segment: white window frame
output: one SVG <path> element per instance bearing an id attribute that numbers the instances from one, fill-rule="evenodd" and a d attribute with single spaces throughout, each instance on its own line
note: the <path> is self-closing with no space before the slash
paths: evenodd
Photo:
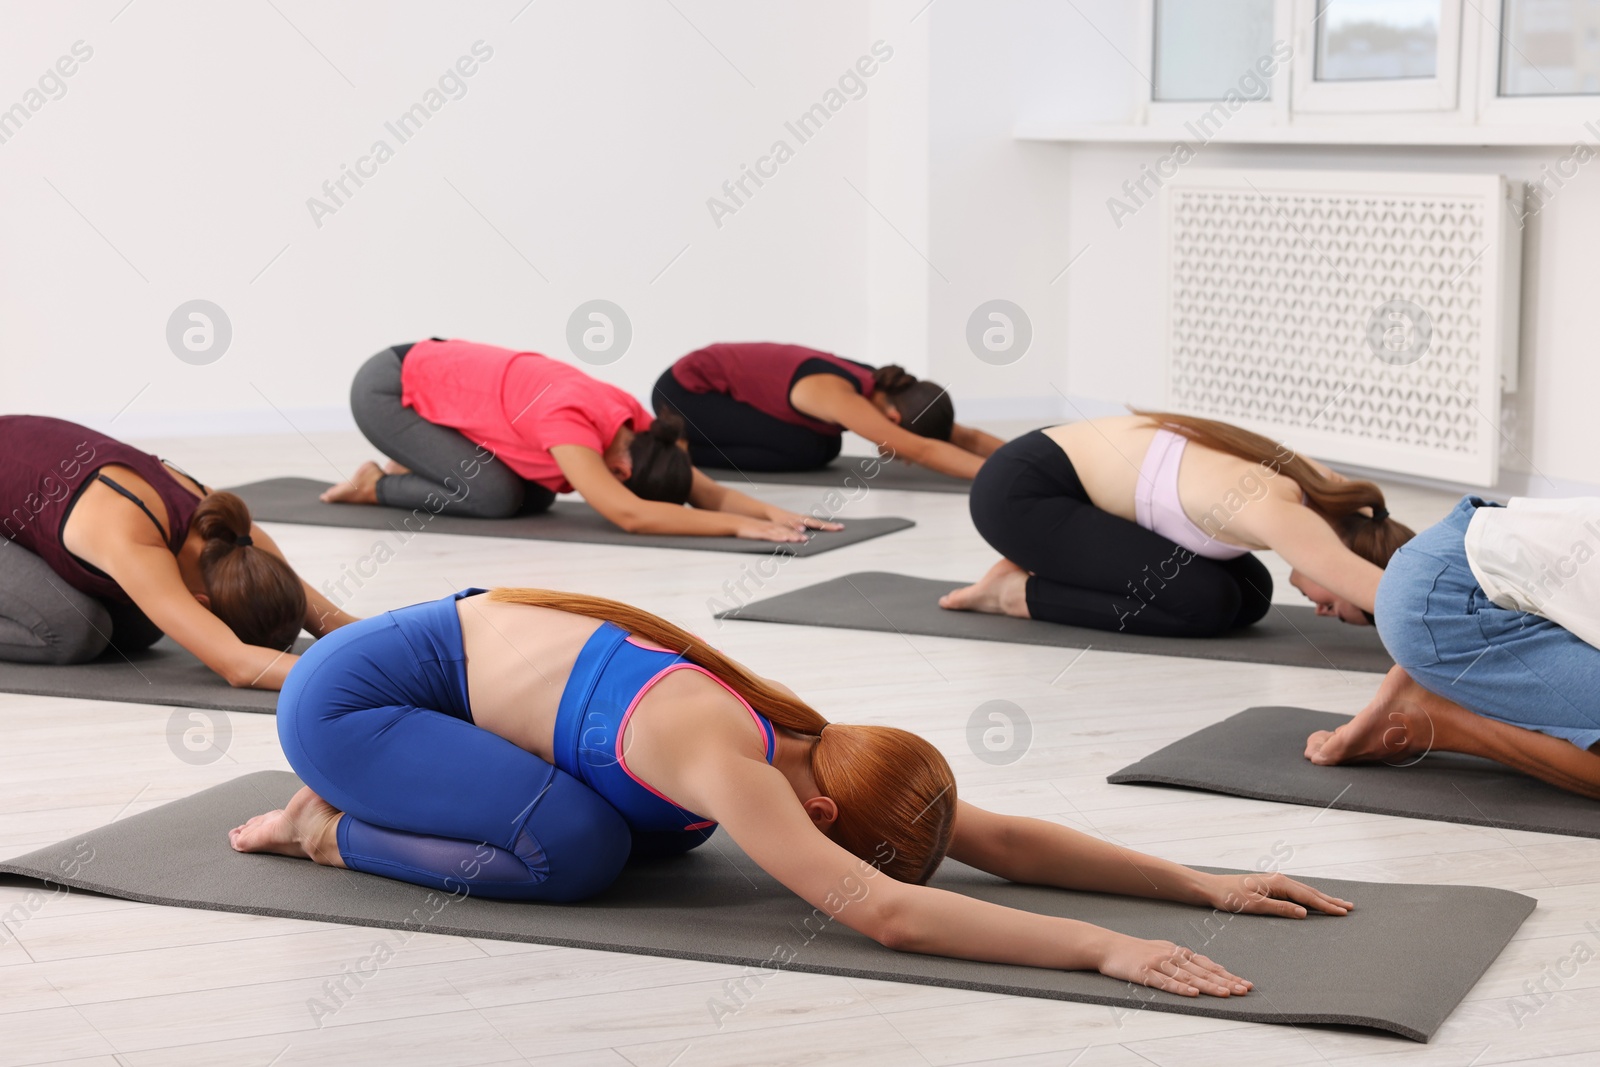
<path id="1" fill-rule="evenodd" d="M 1503 74 L 1501 68 L 1501 52 L 1504 41 L 1506 6 L 1505 0 L 1471 0 L 1484 8 L 1477 48 L 1477 122 L 1484 126 L 1573 125 L 1573 138 L 1594 139 L 1581 133 L 1578 128 L 1600 116 L 1600 93 L 1562 95 L 1502 97 L 1499 92 Z"/>
<path id="2" fill-rule="evenodd" d="M 1213 110 L 1220 101 L 1163 101 L 1155 99 L 1155 85 L 1157 78 L 1157 33 L 1155 11 L 1158 0 L 1145 0 L 1140 6 L 1142 50 L 1149 63 L 1150 74 L 1135 121 L 1155 126 L 1181 128 L 1187 123 L 1200 121 L 1202 117 Z M 1270 94 L 1267 100 L 1246 102 L 1230 114 L 1225 122 L 1244 126 L 1285 125 L 1290 121 L 1289 105 L 1291 93 L 1290 71 L 1294 60 L 1276 63 L 1276 70 L 1270 80 Z M 1293 45 L 1286 28 L 1289 24 L 1290 6 L 1295 0 L 1274 0 L 1273 9 L 1274 30 L 1273 41 Z M 1240 78 L 1247 72 L 1239 71 Z"/>
<path id="3" fill-rule="evenodd" d="M 1462 103 L 1470 101 L 1470 94 L 1461 92 L 1462 62 L 1462 18 L 1464 3 L 1483 0 L 1441 0 L 1435 77 L 1429 78 L 1408 78 L 1341 81 L 1319 81 L 1315 79 L 1318 0 L 1294 0 L 1294 36 L 1296 57 L 1294 62 L 1292 109 L 1297 114 L 1358 114 L 1368 116 L 1399 112 L 1460 112 Z"/>
<path id="4" fill-rule="evenodd" d="M 1045 122 L 1018 134 L 1025 139 L 1095 142 L 1162 142 L 1170 140 L 1251 144 L 1571 145 L 1584 135 L 1585 124 L 1594 122 L 1593 139 L 1600 139 L 1600 93 L 1533 97 L 1500 97 L 1500 47 L 1506 0 L 1446 0 L 1441 9 L 1441 76 L 1433 79 L 1400 79 L 1312 84 L 1315 57 L 1311 23 L 1316 18 L 1316 0 L 1273 0 L 1274 40 L 1292 45 L 1292 59 L 1277 66 L 1268 100 L 1242 103 L 1217 130 L 1198 121 L 1209 112 L 1215 114 L 1216 101 L 1155 101 L 1155 0 L 1139 0 L 1140 44 L 1150 74 L 1128 122 L 1107 125 L 1096 123 L 1062 126 Z M 1456 43 L 1453 50 L 1443 45 L 1447 38 Z M 1453 97 L 1452 107 L 1437 107 Z"/>

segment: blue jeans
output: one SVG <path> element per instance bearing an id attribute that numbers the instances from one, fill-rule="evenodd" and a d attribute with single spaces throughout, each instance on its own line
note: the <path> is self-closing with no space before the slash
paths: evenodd
<path id="1" fill-rule="evenodd" d="M 1600 742 L 1600 651 L 1554 622 L 1539 615 L 1502 608 L 1492 602 L 1478 584 L 1467 561 L 1464 542 L 1467 528 L 1477 508 L 1499 506 L 1468 495 L 1446 518 L 1405 545 L 1389 562 L 1377 592 L 1375 617 L 1380 636 L 1395 662 L 1423 687 L 1485 717 L 1567 740 L 1586 750 Z"/>

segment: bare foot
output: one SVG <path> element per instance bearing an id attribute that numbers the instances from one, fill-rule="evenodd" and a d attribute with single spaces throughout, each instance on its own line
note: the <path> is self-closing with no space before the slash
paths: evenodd
<path id="1" fill-rule="evenodd" d="M 1304 756 L 1317 765 L 1332 765 L 1364 761 L 1379 761 L 1393 765 L 1408 765 L 1422 759 L 1432 747 L 1435 739 L 1435 725 L 1426 705 L 1437 703 L 1437 699 L 1414 681 L 1400 667 L 1394 667 L 1386 676 L 1373 700 L 1348 723 L 1333 731 L 1319 731 L 1309 736 Z"/>
<path id="2" fill-rule="evenodd" d="M 377 504 L 376 485 L 385 474 L 376 463 L 369 461 L 362 463 L 350 480 L 332 486 L 321 494 L 319 498 L 322 502 L 371 504 Z"/>
<path id="3" fill-rule="evenodd" d="M 382 467 L 383 472 L 388 475 L 402 475 L 411 473 L 410 469 L 393 460 L 389 460 Z"/>
<path id="4" fill-rule="evenodd" d="M 1011 561 L 1003 559 L 998 562 L 975 584 L 952 591 L 940 598 L 939 605 L 944 609 L 973 611 L 1023 618 L 1030 618 L 1026 600 L 1026 585 L 1028 573 Z"/>
<path id="5" fill-rule="evenodd" d="M 326 866 L 345 867 L 338 850 L 336 834 L 338 821 L 342 814 L 307 787 L 301 787 L 285 808 L 257 815 L 229 832 L 231 846 L 242 853 L 263 852 L 308 859 Z"/>

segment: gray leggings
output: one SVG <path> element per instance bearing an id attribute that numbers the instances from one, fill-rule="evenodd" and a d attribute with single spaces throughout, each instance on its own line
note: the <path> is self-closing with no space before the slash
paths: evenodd
<path id="1" fill-rule="evenodd" d="M 80 664 L 94 659 L 111 646 L 125 655 L 147 648 L 162 636 L 161 632 L 135 605 L 103 602 L 72 587 L 38 557 L 10 540 L 0 540 L 0 661 L 57 665 Z"/>
<path id="2" fill-rule="evenodd" d="M 375 447 L 413 473 L 383 476 L 377 484 L 378 501 L 383 505 L 477 518 L 501 518 L 544 511 L 554 502 L 556 494 L 546 487 L 523 479 L 495 457 L 490 449 L 477 446 L 455 429 L 431 423 L 402 404 L 402 360 L 408 344 L 380 351 L 357 371 L 351 387 L 351 410 L 359 429 Z"/>

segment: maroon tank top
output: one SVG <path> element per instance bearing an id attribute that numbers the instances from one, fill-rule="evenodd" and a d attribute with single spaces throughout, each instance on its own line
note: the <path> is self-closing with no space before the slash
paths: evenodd
<path id="1" fill-rule="evenodd" d="M 789 394 L 797 379 L 816 373 L 833 373 L 851 382 L 864 397 L 871 397 L 874 387 L 872 367 L 804 346 L 773 343 L 716 343 L 682 357 L 671 367 L 673 376 L 685 389 L 695 393 L 718 393 L 727 395 L 772 417 L 826 435 L 839 435 L 842 429 L 836 424 L 815 419 L 794 409 Z"/>
<path id="2" fill-rule="evenodd" d="M 168 524 L 166 542 L 175 555 L 180 550 L 199 502 L 156 457 L 86 427 L 58 419 L 39 416 L 0 416 L 0 492 L 0 527 L 7 539 L 37 555 L 71 586 L 91 596 L 127 603 L 131 600 L 113 580 L 70 553 L 63 544 L 62 529 L 81 490 L 108 464 L 131 468 L 154 487 L 166 509 Z M 128 506 L 141 508 L 159 528 L 155 515 L 133 498 Z"/>

